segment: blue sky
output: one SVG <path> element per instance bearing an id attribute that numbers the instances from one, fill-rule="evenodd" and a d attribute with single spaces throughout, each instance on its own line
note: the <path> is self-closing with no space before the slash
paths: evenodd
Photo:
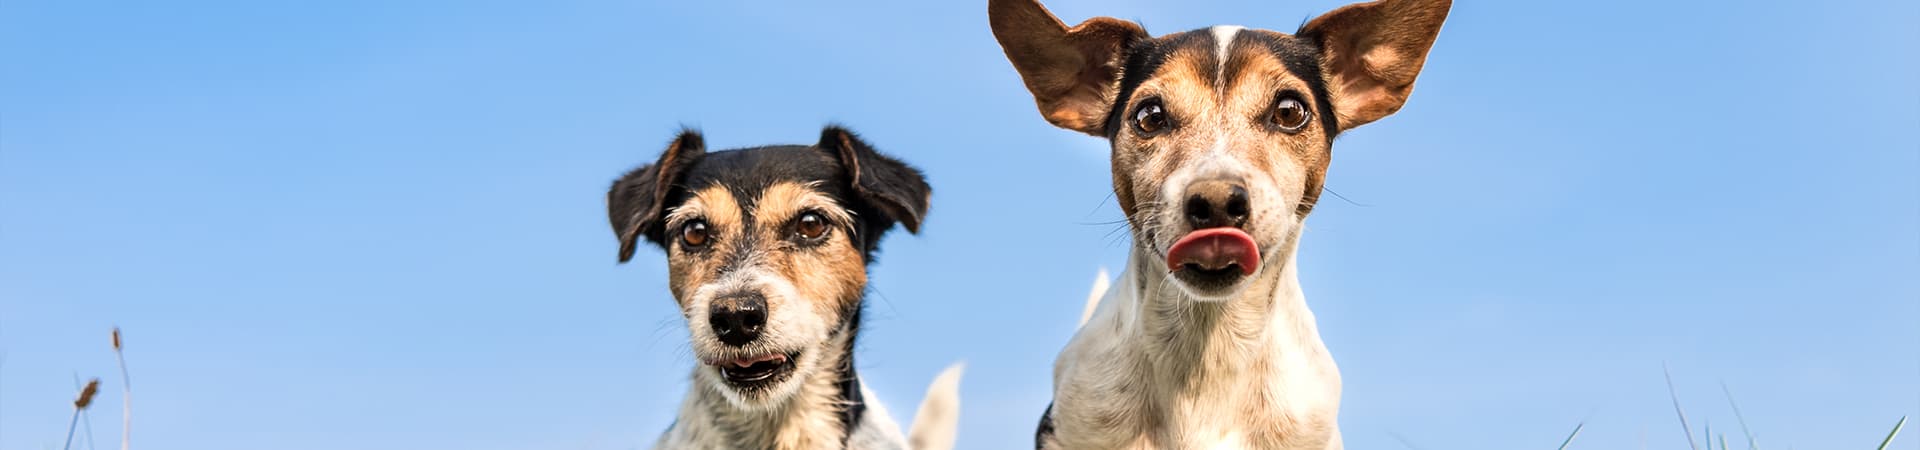
<path id="1" fill-rule="evenodd" d="M 133 2 L 12 0 L 0 4 L 0 434 L 0 449 L 58 448 L 75 373 L 117 380 L 106 331 L 124 326 L 135 384 L 136 449 L 625 449 L 646 446 L 670 421 L 692 364 L 657 251 L 620 266 L 604 219 L 603 190 L 621 172 L 653 158 L 682 123 L 704 129 L 713 147 L 810 142 L 832 120 L 926 170 L 937 192 L 923 235 L 894 234 L 876 268 L 860 359 L 864 377 L 905 421 L 929 379 L 950 361 L 966 360 L 961 449 L 1021 448 L 1048 399 L 1050 360 L 1070 335 L 1095 269 L 1124 259 L 1126 240 L 1114 238 L 1104 142 L 1045 125 L 989 33 L 982 2 Z M 1695 427 L 1737 428 L 1719 383 L 1727 384 L 1766 448 L 1871 448 L 1900 416 L 1920 413 L 1920 41 L 1920 3 L 1905 1 L 1622 2 L 1469 1 L 1456 5 L 1409 104 L 1396 115 L 1346 134 L 1337 144 L 1328 187 L 1349 201 L 1325 201 L 1310 219 L 1299 261 L 1306 293 L 1346 379 L 1342 421 L 1350 448 L 1548 449 L 1584 421 L 1578 448 L 1685 448 L 1660 371 L 1668 363 Z M 1224 23 L 1287 30 L 1343 2 L 1053 2 L 1048 5 L 1070 23 L 1100 14 L 1140 20 L 1156 35 Z M 118 388 L 92 416 L 101 443 L 117 440 Z"/>

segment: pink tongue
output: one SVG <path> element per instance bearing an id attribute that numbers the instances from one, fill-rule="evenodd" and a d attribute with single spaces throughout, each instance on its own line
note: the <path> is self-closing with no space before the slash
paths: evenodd
<path id="1" fill-rule="evenodd" d="M 730 364 L 736 367 L 747 367 L 757 363 L 769 361 L 781 361 L 786 359 L 785 355 L 773 354 L 769 354 L 763 356 L 737 359 L 730 362 Z"/>
<path id="2" fill-rule="evenodd" d="M 1240 229 L 1227 227 L 1218 227 L 1193 231 L 1182 238 L 1172 246 L 1167 255 L 1168 271 L 1177 271 L 1190 265 L 1195 266 L 1203 270 L 1220 270 L 1236 264 L 1246 276 L 1253 274 L 1259 266 L 1259 255 L 1258 248 L 1252 237 Z"/>

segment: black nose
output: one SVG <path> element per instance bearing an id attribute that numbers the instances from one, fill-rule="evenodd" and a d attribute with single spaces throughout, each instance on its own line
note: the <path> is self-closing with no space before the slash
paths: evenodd
<path id="1" fill-rule="evenodd" d="M 729 346 L 743 346 L 757 339 L 766 321 L 766 300 L 760 293 L 734 293 L 716 298 L 710 306 L 709 325 L 720 341 Z"/>
<path id="2" fill-rule="evenodd" d="M 1188 186 L 1184 210 L 1189 225 L 1194 230 L 1219 227 L 1244 227 L 1250 214 L 1250 202 L 1247 191 L 1239 180 L 1201 180 Z"/>

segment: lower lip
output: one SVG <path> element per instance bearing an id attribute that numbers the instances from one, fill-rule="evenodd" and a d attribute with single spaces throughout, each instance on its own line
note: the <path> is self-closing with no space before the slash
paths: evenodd
<path id="1" fill-rule="evenodd" d="M 741 360 L 734 360 L 711 365 L 715 367 L 724 380 L 731 384 L 742 385 L 751 385 L 766 382 L 779 376 L 785 371 L 792 370 L 794 359 L 798 355 L 779 355 L 774 357 L 752 358 L 753 362 L 743 366 L 735 364 Z M 753 373 L 741 373 L 751 369 Z"/>

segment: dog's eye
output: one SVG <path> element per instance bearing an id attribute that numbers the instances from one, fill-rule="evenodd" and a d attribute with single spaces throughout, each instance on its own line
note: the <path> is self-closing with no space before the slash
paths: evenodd
<path id="1" fill-rule="evenodd" d="M 1169 119 L 1161 103 L 1157 100 L 1148 100 L 1140 105 L 1133 115 L 1133 126 L 1140 134 L 1151 136 L 1159 133 L 1167 128 L 1169 124 Z"/>
<path id="2" fill-rule="evenodd" d="M 694 248 L 702 247 L 710 242 L 711 238 L 709 226 L 706 222 L 700 220 L 696 220 L 688 223 L 682 228 L 681 235 L 682 242 L 685 247 Z"/>
<path id="3" fill-rule="evenodd" d="M 1282 95 L 1275 103 L 1266 120 L 1272 125 L 1288 133 L 1295 133 L 1303 129 L 1311 119 L 1311 114 L 1303 103 L 1299 101 L 1295 95 L 1288 93 Z"/>
<path id="4" fill-rule="evenodd" d="M 796 219 L 794 231 L 797 237 L 808 240 L 818 239 L 825 235 L 830 229 L 827 221 L 819 214 L 815 212 L 808 212 L 803 214 Z"/>

